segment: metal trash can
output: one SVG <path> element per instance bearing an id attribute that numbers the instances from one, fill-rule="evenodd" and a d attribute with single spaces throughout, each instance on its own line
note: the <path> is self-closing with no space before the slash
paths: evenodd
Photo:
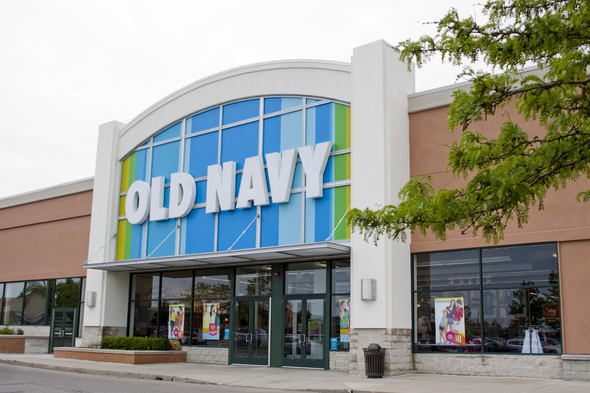
<path id="1" fill-rule="evenodd" d="M 364 348 L 365 368 L 367 378 L 382 378 L 384 374 L 385 353 L 386 349 L 381 347 L 377 344 L 370 344 L 368 348 Z"/>

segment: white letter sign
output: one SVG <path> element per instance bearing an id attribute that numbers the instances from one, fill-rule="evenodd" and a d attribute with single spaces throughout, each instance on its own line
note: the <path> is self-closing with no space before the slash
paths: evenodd
<path id="1" fill-rule="evenodd" d="M 299 153 L 306 176 L 306 198 L 321 198 L 323 195 L 323 177 L 332 145 L 332 142 L 323 142 L 316 145 L 315 154 L 313 147 L 309 146 L 298 147 Z"/>
<path id="2" fill-rule="evenodd" d="M 193 177 L 187 173 L 180 172 L 171 174 L 170 197 L 169 218 L 180 218 L 189 214 L 193 207 L 196 197 L 196 185 Z"/>
<path id="3" fill-rule="evenodd" d="M 164 207 L 164 200 L 165 178 L 161 176 L 152 178 L 152 193 L 150 211 L 150 221 L 162 221 L 168 219 L 168 208 Z"/>
<path id="4" fill-rule="evenodd" d="M 264 170 L 264 165 L 261 156 L 256 156 L 254 157 L 246 158 L 244 166 L 237 204 L 237 207 L 243 209 L 250 208 L 252 200 L 256 206 L 264 206 L 269 204 L 269 199 L 268 192 Z"/>
<path id="5" fill-rule="evenodd" d="M 132 224 L 142 224 L 148 217 L 150 202 L 150 188 L 148 183 L 144 181 L 135 181 L 129 188 L 126 196 L 125 209 L 127 221 Z"/>
<path id="6" fill-rule="evenodd" d="M 295 149 L 291 149 L 283 151 L 282 158 L 280 153 L 270 153 L 266 155 L 268 174 L 273 203 L 285 203 L 289 202 L 293 179 L 296 167 L 297 153 Z"/>
<path id="7" fill-rule="evenodd" d="M 236 163 L 232 161 L 223 163 L 223 170 L 221 165 L 214 165 L 208 166 L 207 173 L 207 186 L 206 209 L 206 213 L 216 213 L 221 210 L 226 211 L 235 209 L 235 185 Z"/>

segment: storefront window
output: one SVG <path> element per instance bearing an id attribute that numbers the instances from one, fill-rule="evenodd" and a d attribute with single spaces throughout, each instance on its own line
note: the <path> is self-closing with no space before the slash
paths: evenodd
<path id="1" fill-rule="evenodd" d="M 285 284 L 285 294 L 319 294 L 326 293 L 326 270 L 327 262 L 304 262 L 302 263 L 293 263 L 287 264 Z"/>
<path id="2" fill-rule="evenodd" d="M 330 350 L 334 351 L 341 350 L 349 350 L 350 340 L 351 319 L 350 296 L 350 261 L 346 260 L 342 261 L 332 261 L 331 286 L 333 294 L 340 294 L 335 296 L 331 296 L 330 343 Z"/>
<path id="3" fill-rule="evenodd" d="M 455 251 L 414 255 L 414 350 L 419 351 L 472 352 L 561 353 L 561 322 L 560 318 L 557 253 L 556 244 L 488 248 L 479 250 Z"/>
<path id="4" fill-rule="evenodd" d="M 346 294 L 350 293 L 350 261 L 334 261 L 332 268 L 332 293 L 336 294 L 338 293 L 342 293 Z"/>
<path id="5" fill-rule="evenodd" d="M 6 283 L 5 288 L 3 314 L 3 323 L 6 325 L 22 325 L 23 323 L 22 313 L 24 293 L 24 282 L 19 282 L 17 283 Z"/>
<path id="6" fill-rule="evenodd" d="M 194 304 L 193 315 L 192 344 L 195 345 L 220 346 L 229 346 L 229 333 L 230 304 L 229 300 L 213 299 L 207 299 L 205 300 L 195 300 Z"/>
<path id="7" fill-rule="evenodd" d="M 162 274 L 162 278 L 161 299 L 189 299 L 192 297 L 193 275 L 193 271 L 179 271 L 177 272 L 165 272 Z"/>
<path id="8" fill-rule="evenodd" d="M 129 326 L 130 336 L 141 337 L 157 337 L 158 305 L 158 301 L 135 301 L 130 304 L 130 314 Z"/>
<path id="9" fill-rule="evenodd" d="M 68 278 L 66 279 L 57 279 L 55 287 L 55 308 L 78 308 L 80 295 L 80 288 L 81 282 L 80 278 Z"/>
<path id="10" fill-rule="evenodd" d="M 236 268 L 236 273 L 235 296 L 265 296 L 270 295 L 271 287 L 272 270 L 270 265 L 263 265 L 265 266 L 249 267 L 240 267 Z"/>
<path id="11" fill-rule="evenodd" d="M 4 288 L 4 284 L 1 284 L 0 282 L 0 324 L 4 323 L 3 322 L 3 315 L 2 310 L 4 302 L 3 300 Z"/>
<path id="12" fill-rule="evenodd" d="M 231 291 L 231 269 L 207 269 L 209 270 L 196 271 L 194 287 L 194 298 L 203 297 L 225 297 L 229 298 Z"/>
<path id="13" fill-rule="evenodd" d="M 159 298 L 160 278 L 160 273 L 142 273 L 140 274 L 136 274 L 132 276 L 132 290 L 131 292 L 133 300 L 146 300 L 157 299 Z"/>
<path id="14" fill-rule="evenodd" d="M 179 340 L 182 344 L 186 345 L 190 342 L 189 334 L 190 330 L 191 308 L 191 300 L 169 300 L 160 302 L 160 312 L 159 337 L 166 338 L 173 338 Z"/>
<path id="15" fill-rule="evenodd" d="M 47 281 L 32 281 L 26 283 L 25 305 L 23 315 L 24 324 L 29 325 L 42 325 L 45 320 L 46 301 L 47 291 Z"/>

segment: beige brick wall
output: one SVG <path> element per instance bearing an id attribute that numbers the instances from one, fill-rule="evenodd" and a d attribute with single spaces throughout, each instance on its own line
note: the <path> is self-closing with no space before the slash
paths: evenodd
<path id="1" fill-rule="evenodd" d="M 208 347 L 204 346 L 200 347 L 191 347 L 185 346 L 181 349 L 187 352 L 187 362 L 190 363 L 215 364 L 222 365 L 228 365 L 229 348 Z"/>
<path id="2" fill-rule="evenodd" d="M 365 375 L 364 353 L 363 348 L 367 348 L 370 344 L 375 343 L 386 349 L 385 356 L 385 366 L 384 368 L 385 376 L 408 374 L 413 372 L 412 365 L 411 340 L 411 329 L 352 329 L 351 333 L 350 354 L 350 375 Z"/>
<path id="3" fill-rule="evenodd" d="M 590 382 L 590 355 L 562 355 L 563 372 L 562 377 L 565 380 L 582 381 L 586 381 Z"/>
<path id="4" fill-rule="evenodd" d="M 562 379 L 562 365 L 561 356 L 509 355 L 475 355 L 440 353 L 429 353 L 427 354 L 414 354 L 414 368 L 417 373 L 475 376 L 506 377 L 517 377 L 551 379 Z"/>
<path id="5" fill-rule="evenodd" d="M 329 369 L 333 371 L 350 371 L 350 358 L 351 356 L 349 352 L 342 352 L 330 351 L 329 360 Z"/>

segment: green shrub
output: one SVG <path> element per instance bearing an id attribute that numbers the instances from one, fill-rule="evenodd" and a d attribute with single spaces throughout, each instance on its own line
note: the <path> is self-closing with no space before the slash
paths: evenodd
<path id="1" fill-rule="evenodd" d="M 169 341 L 163 338 L 131 337 L 104 337 L 101 342 L 100 348 L 103 349 L 132 350 L 170 350 L 171 348 Z"/>
<path id="2" fill-rule="evenodd" d="M 7 326 L 1 329 L 0 330 L 0 334 L 5 335 L 13 335 L 14 333 L 14 331 Z"/>
<path id="3" fill-rule="evenodd" d="M 16 334 L 19 335 L 24 335 L 24 331 L 22 329 L 18 328 L 16 331 Z"/>

